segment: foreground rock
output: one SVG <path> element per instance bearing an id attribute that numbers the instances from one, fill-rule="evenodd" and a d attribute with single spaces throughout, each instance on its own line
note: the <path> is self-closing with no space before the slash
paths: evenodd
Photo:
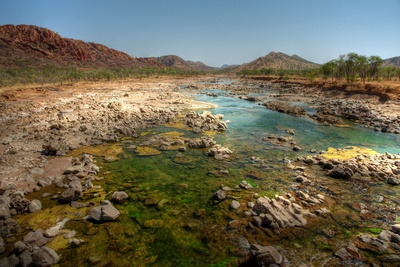
<path id="1" fill-rule="evenodd" d="M 259 266 L 278 266 L 285 267 L 286 265 L 282 256 L 273 246 L 262 246 L 253 244 L 250 248 L 251 254 L 255 256 L 256 262 Z"/>
<path id="2" fill-rule="evenodd" d="M 90 210 L 90 217 L 96 221 L 102 222 L 109 221 L 113 221 L 115 220 L 119 217 L 120 213 L 109 201 L 103 201 L 101 206 L 95 207 Z"/>

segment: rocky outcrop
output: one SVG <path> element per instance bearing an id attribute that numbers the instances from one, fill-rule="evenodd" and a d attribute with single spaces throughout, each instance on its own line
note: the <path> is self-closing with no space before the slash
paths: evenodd
<path id="1" fill-rule="evenodd" d="M 293 227 L 300 226 L 304 226 L 308 223 L 304 216 L 315 216 L 315 215 L 306 210 L 303 210 L 302 206 L 288 199 L 281 196 L 276 196 L 272 200 L 265 196 L 257 199 L 257 201 L 253 209 L 257 213 L 253 218 L 254 222 L 259 226 L 264 226 L 276 230 Z"/>
<path id="2" fill-rule="evenodd" d="M 52 239 L 45 236 L 45 232 L 41 229 L 37 229 L 36 231 L 30 232 L 24 237 L 23 241 L 19 241 L 14 244 L 14 248 L 12 252 L 14 252 L 7 257 L 5 257 L 0 260 L 0 266 L 31 266 L 46 267 L 50 267 L 58 263 L 60 259 L 59 255 L 51 248 L 46 246 Z"/>
<path id="3" fill-rule="evenodd" d="M 319 121 L 325 122 L 325 121 L 331 124 L 343 124 L 339 118 L 347 119 L 361 124 L 376 131 L 400 134 L 400 118 L 386 115 L 382 110 L 374 109 L 368 100 L 341 100 L 321 98 L 313 101 L 313 103 L 316 107 L 316 114 L 310 116 Z"/>
<path id="4" fill-rule="evenodd" d="M 306 110 L 300 107 L 291 105 L 285 102 L 275 101 L 269 101 L 262 104 L 262 105 L 269 109 L 294 116 L 302 116 L 307 114 Z"/>
<path id="5" fill-rule="evenodd" d="M 226 122 L 222 121 L 223 117 L 224 116 L 220 114 L 214 115 L 211 112 L 205 111 L 201 114 L 194 112 L 187 113 L 184 119 L 184 124 L 192 128 L 192 130 L 196 133 L 202 133 L 206 131 L 225 131 L 227 128 Z"/>
<path id="6" fill-rule="evenodd" d="M 334 159 L 328 160 L 321 156 L 315 156 L 311 158 L 298 158 L 306 164 L 312 164 L 319 165 L 326 170 L 326 174 L 334 178 L 343 179 L 356 179 L 362 181 L 368 181 L 372 179 L 385 181 L 390 184 L 395 185 L 400 185 L 400 157 L 397 155 L 387 153 L 385 154 L 380 154 L 372 156 L 365 156 L 361 155 L 347 160 L 342 160 Z"/>
<path id="7" fill-rule="evenodd" d="M 80 40 L 76 40 L 62 37 L 58 34 L 48 29 L 30 25 L 4 25 L 0 27 L 0 43 L 2 46 L 2 50 L 6 50 L 13 54 L 13 59 L 18 58 L 25 60 L 36 59 L 35 64 L 43 62 L 51 63 L 56 63 L 59 65 L 74 64 L 78 66 L 109 67 L 114 66 L 135 68 L 136 67 L 159 67 L 162 65 L 153 59 L 145 58 L 134 58 L 123 52 L 112 49 L 100 44 L 92 43 L 87 43 Z M 13 61 L 4 57 L 5 61 L 1 60 L 1 64 L 12 64 Z"/>

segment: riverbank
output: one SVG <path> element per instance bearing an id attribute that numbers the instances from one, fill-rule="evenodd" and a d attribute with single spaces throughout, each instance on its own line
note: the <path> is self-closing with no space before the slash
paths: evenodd
<path id="1" fill-rule="evenodd" d="M 342 98 L 340 104 L 327 102 L 328 96 L 314 88 L 290 85 L 283 86 L 263 81 L 248 81 L 218 82 L 212 78 L 173 79 L 159 79 L 143 81 L 129 81 L 98 84 L 80 84 L 76 86 L 54 87 L 8 90 L 1 96 L 1 121 L 4 126 L 0 131 L 1 142 L 0 146 L 1 160 L 0 178 L 3 197 L 17 198 L 22 207 L 17 213 L 30 213 L 29 206 L 33 201 L 31 195 L 39 196 L 43 194 L 40 189 L 44 186 L 56 183 L 65 189 L 78 187 L 75 176 L 81 179 L 81 187 L 102 179 L 96 176 L 99 170 L 89 157 L 80 157 L 79 148 L 121 141 L 127 136 L 139 137 L 139 130 L 153 127 L 165 123 L 174 123 L 183 111 L 189 115 L 184 119 L 194 132 L 225 129 L 226 125 L 217 121 L 223 117 L 205 114 L 187 113 L 188 110 L 213 108 L 213 104 L 195 101 L 189 97 L 189 93 L 197 93 L 210 88 L 225 90 L 228 95 L 261 103 L 265 101 L 252 96 L 253 92 L 258 92 L 270 87 L 277 91 L 271 98 L 283 102 L 302 101 L 317 105 L 325 105 L 328 110 L 333 107 L 359 114 L 359 107 L 352 102 L 369 106 L 370 110 L 364 109 L 360 117 L 366 118 L 366 114 L 373 116 L 370 122 L 378 118 L 384 124 L 389 118 L 395 120 L 398 115 L 392 110 L 397 106 L 396 102 L 383 104 L 374 96 L 366 96 L 361 100 Z M 322 198 L 316 189 L 319 185 L 314 186 L 311 200 L 302 193 L 308 180 L 319 179 L 308 175 L 309 168 L 305 159 L 305 166 L 293 167 L 296 173 L 300 170 L 306 174 L 303 178 L 304 184 L 299 186 L 293 198 L 286 194 L 288 201 L 279 197 L 273 199 L 263 198 L 253 212 L 260 218 L 251 220 L 255 225 L 269 211 L 261 207 L 276 202 L 280 205 L 287 205 L 300 210 L 296 203 L 309 203 Z M 155 143 L 160 150 L 167 150 L 175 146 L 184 152 L 185 139 L 173 139 L 162 136 L 155 140 L 149 139 L 146 144 Z M 96 187 L 96 191 L 89 194 L 98 196 L 91 201 L 103 211 L 94 214 L 92 218 L 102 218 L 101 213 L 111 204 L 105 202 L 101 203 L 107 193 Z M 246 220 L 238 220 L 238 215 L 228 215 L 236 219 L 229 223 L 229 228 L 246 231 Z M 208 139 L 194 139 L 188 146 L 203 148 L 205 143 L 213 143 Z M 210 152 L 215 159 L 225 161 L 232 152 L 224 148 L 225 154 Z M 141 221 L 135 217 L 142 227 L 151 228 L 161 222 L 152 220 Z M 86 214 L 78 210 L 68 210 L 76 220 L 86 218 Z M 114 147 L 104 159 L 110 163 L 120 147 Z M 219 176 L 229 175 L 227 169 L 218 168 L 211 174 Z M 187 164 L 185 156 L 177 154 L 173 160 L 182 165 Z M 77 151 L 78 159 L 60 157 L 71 151 Z M 106 218 L 115 218 L 117 211 L 107 208 Z M 61 199 L 77 201 L 75 194 L 65 194 Z M 52 218 L 46 225 L 46 230 L 52 229 L 56 223 Z M 215 127 L 201 127 L 204 122 L 217 122 Z M 341 169 L 345 176 L 351 168 L 343 163 Z M 186 190 L 187 184 L 177 184 L 177 190 Z M 10 220 L 16 214 L 11 214 L 4 219 L 10 224 L 15 223 Z M 391 161 L 389 166 L 395 175 L 395 161 Z M 153 203 L 154 199 L 146 197 L 144 203 Z M 68 182 L 61 183 L 57 177 L 67 178 Z M 41 238 L 31 239 L 35 243 L 45 241 Z M 16 240 L 7 236 L 7 242 L 11 244 Z M 333 109 L 331 116 L 342 116 Z M 260 180 L 259 175 L 253 173 L 249 176 Z M 283 223 L 276 221 L 268 223 L 275 226 Z M 246 205 L 242 203 L 240 211 L 244 213 Z M 244 183 L 237 187 L 246 189 L 248 185 Z M 73 240 L 74 245 L 79 246 L 81 241 Z M 346 185 L 353 181 L 346 176 Z M 286 216 L 290 228 L 291 216 Z M 192 118 L 199 118 L 203 121 L 199 123 Z M 130 182 L 125 182 L 127 188 L 131 188 Z M 36 236 L 45 236 L 39 230 Z M 366 125 L 368 120 L 358 120 Z M 209 92 L 209 96 L 217 96 L 213 92 Z M 258 164 L 257 158 L 250 161 Z M 40 255 L 45 255 L 48 251 L 42 251 Z M 380 113 L 370 112 L 381 109 Z M 383 127 L 375 129 L 383 132 Z M 15 233 L 20 231 L 14 226 Z M 234 153 L 234 158 L 241 158 Z M 324 209 L 316 212 L 325 213 Z M 88 189 L 81 188 L 82 193 Z M 293 211 L 288 208 L 288 214 Z M 60 209 L 57 214 L 63 214 Z M 158 207 L 159 202 L 154 204 Z M 260 228 L 268 233 L 266 229 Z"/>

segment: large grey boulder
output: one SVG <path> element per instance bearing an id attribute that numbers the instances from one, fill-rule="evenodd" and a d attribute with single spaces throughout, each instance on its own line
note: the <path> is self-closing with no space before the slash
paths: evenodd
<path id="1" fill-rule="evenodd" d="M 1 204 L 0 205 L 0 219 L 6 219 L 10 217 L 11 216 L 10 211 L 10 210 L 9 206 L 5 203 Z"/>
<path id="2" fill-rule="evenodd" d="M 31 201 L 28 207 L 30 213 L 33 213 L 38 211 L 42 209 L 42 205 L 40 201 L 40 200 L 35 199 Z"/>
<path id="3" fill-rule="evenodd" d="M 60 258 L 55 251 L 51 248 L 44 246 L 34 252 L 33 255 L 33 262 L 36 266 L 41 267 L 48 267 L 52 266 L 57 263 L 60 259 Z"/>
<path id="4" fill-rule="evenodd" d="M 95 207 L 90 210 L 90 214 L 91 218 L 97 221 L 113 221 L 117 219 L 121 213 L 110 203 L 106 204 L 101 206 Z"/>
<path id="5" fill-rule="evenodd" d="M 253 244 L 250 248 L 251 253 L 255 256 L 256 261 L 258 265 L 263 266 L 278 266 L 283 262 L 283 258 L 281 254 L 272 246 L 262 246 Z"/>
<path id="6" fill-rule="evenodd" d="M 27 267 L 32 266 L 33 261 L 32 257 L 32 253 L 28 250 L 26 250 L 20 255 L 19 256 L 19 266 L 23 267 Z"/>

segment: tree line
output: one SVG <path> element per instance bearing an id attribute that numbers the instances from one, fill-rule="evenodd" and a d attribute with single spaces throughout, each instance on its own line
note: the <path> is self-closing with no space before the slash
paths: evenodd
<path id="1" fill-rule="evenodd" d="M 278 76 L 284 79 L 288 79 L 292 76 L 298 76 L 305 77 L 311 80 L 315 80 L 317 78 L 321 78 L 326 82 L 329 78 L 333 81 L 346 81 L 349 85 L 358 81 L 364 82 L 369 81 L 391 80 L 395 78 L 400 80 L 400 68 L 392 65 L 383 66 L 384 60 L 378 56 L 370 56 L 360 55 L 356 53 L 349 53 L 346 55 L 341 55 L 337 58 L 326 63 L 315 69 L 301 70 L 288 70 L 265 68 L 254 70 L 250 70 L 246 69 L 236 73 L 239 75 L 251 75 Z"/>
<path id="2" fill-rule="evenodd" d="M 400 78 L 400 68 L 391 65 L 383 66 L 383 59 L 378 56 L 372 56 L 368 57 L 364 55 L 360 55 L 356 53 L 349 53 L 346 55 L 341 55 L 337 58 L 324 64 L 317 70 L 325 81 L 329 79 L 344 80 L 348 83 L 353 83 L 360 79 L 361 82 L 372 81 L 376 81 L 383 78 L 384 79 L 390 80 L 394 77 Z"/>

